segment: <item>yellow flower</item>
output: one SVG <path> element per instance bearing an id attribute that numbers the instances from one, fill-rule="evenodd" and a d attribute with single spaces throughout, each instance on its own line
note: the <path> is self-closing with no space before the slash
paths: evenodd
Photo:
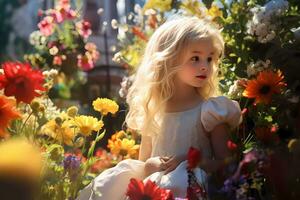
<path id="1" fill-rule="evenodd" d="M 210 9 L 206 12 L 208 12 L 208 16 L 209 14 L 213 19 L 217 17 L 221 17 L 223 16 L 223 12 L 220 10 L 218 6 L 214 5 L 212 5 Z"/>
<path id="2" fill-rule="evenodd" d="M 117 132 L 110 137 L 112 138 L 108 140 L 117 141 L 115 140 L 120 139 L 125 138 L 123 137 L 127 134 L 122 130 Z"/>
<path id="3" fill-rule="evenodd" d="M 121 140 L 120 139 L 114 140 L 116 141 L 110 140 L 108 142 L 108 148 L 110 149 L 111 153 L 116 155 L 120 155 L 126 158 L 137 158 L 139 147 L 140 146 L 135 144 L 135 140 L 125 138 Z"/>
<path id="4" fill-rule="evenodd" d="M 203 18 L 205 15 L 207 11 L 207 9 L 205 5 L 197 0 L 185 0 L 180 2 L 180 8 L 184 10 L 188 13 L 194 16 L 196 16 L 200 18 Z"/>
<path id="5" fill-rule="evenodd" d="M 41 175 L 43 165 L 41 153 L 39 149 L 32 144 L 27 141 L 27 140 L 18 138 L 20 139 L 11 139 L 0 143 L 0 174 L 5 175 L 10 175 L 14 177 L 19 176 L 28 178 L 31 180 L 38 180 Z"/>
<path id="6" fill-rule="evenodd" d="M 97 99 L 93 101 L 93 104 L 94 110 L 98 111 L 102 113 L 102 115 L 107 115 L 109 113 L 115 114 L 118 110 L 119 108 L 118 104 L 114 101 L 107 98 L 97 98 Z"/>
<path id="7" fill-rule="evenodd" d="M 170 10 L 171 10 L 172 6 L 171 8 L 172 0 L 148 0 L 144 7 L 144 10 L 151 9 L 156 9 L 162 11 L 160 12 L 164 12 Z"/>
<path id="8" fill-rule="evenodd" d="M 103 121 L 102 120 L 98 121 L 98 119 L 94 117 L 89 116 L 85 116 L 83 115 L 81 116 L 76 116 L 73 121 L 73 123 L 79 130 L 81 134 L 85 136 L 89 136 L 92 132 L 92 131 L 96 131 L 96 132 L 100 130 L 104 125 Z"/>
<path id="9" fill-rule="evenodd" d="M 49 136 L 58 141 L 62 143 L 62 142 L 66 144 L 67 145 L 72 146 L 73 144 L 74 137 L 76 136 L 75 130 L 71 128 L 72 124 L 71 125 L 70 120 L 67 120 L 63 121 L 61 125 L 56 122 L 55 119 L 53 119 L 49 121 L 42 127 L 40 134 L 48 135 Z"/>

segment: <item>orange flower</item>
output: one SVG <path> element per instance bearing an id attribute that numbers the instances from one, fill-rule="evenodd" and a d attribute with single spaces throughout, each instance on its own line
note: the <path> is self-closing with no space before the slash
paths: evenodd
<path id="1" fill-rule="evenodd" d="M 286 84 L 282 81 L 284 77 L 279 69 L 276 73 L 270 70 L 267 70 L 265 71 L 260 72 L 256 79 L 247 81 L 245 92 L 244 90 L 243 95 L 244 96 L 248 98 L 255 98 L 255 103 L 263 103 L 267 104 L 271 102 L 272 98 L 272 95 L 276 93 L 278 94 L 280 93 L 282 89 Z"/>
<path id="2" fill-rule="evenodd" d="M 156 16 L 156 15 L 153 14 L 149 16 L 148 21 L 149 26 L 153 29 L 155 29 L 158 23 Z"/>
<path id="3" fill-rule="evenodd" d="M 16 119 L 21 117 L 21 115 L 15 108 L 15 101 L 4 96 L 0 95 L 0 137 L 7 137 L 8 135 L 8 134 L 5 129 L 7 128 L 12 120 Z"/>
<path id="4" fill-rule="evenodd" d="M 143 40 L 147 41 L 148 40 L 145 34 L 141 31 L 139 27 L 134 26 L 133 28 L 132 26 L 132 33 L 137 36 Z"/>

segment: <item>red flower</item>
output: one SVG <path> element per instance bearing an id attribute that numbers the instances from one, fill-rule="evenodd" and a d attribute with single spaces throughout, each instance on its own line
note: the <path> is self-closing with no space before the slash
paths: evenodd
<path id="1" fill-rule="evenodd" d="M 143 199 L 152 200 L 174 200 L 174 198 L 170 190 L 166 190 L 158 187 L 155 183 L 149 180 L 144 185 L 143 181 L 132 178 L 131 177 L 127 190 L 126 194 L 130 199 L 131 200 L 145 200 Z"/>
<path id="2" fill-rule="evenodd" d="M 7 62 L 2 65 L 3 71 L 4 69 L 4 74 L 0 74 L 0 89 L 4 88 L 4 92 L 6 96 L 15 96 L 17 103 L 21 101 L 29 104 L 33 99 L 34 97 L 41 96 L 36 90 L 44 91 L 46 89 L 41 85 L 43 85 L 44 79 L 43 75 L 41 71 L 32 69 L 29 64 L 25 64 L 17 62 Z"/>
<path id="3" fill-rule="evenodd" d="M 191 169 L 197 167 L 198 163 L 200 162 L 202 157 L 201 153 L 198 149 L 191 147 L 190 148 L 188 152 L 188 168 Z"/>
<path id="4" fill-rule="evenodd" d="M 268 70 L 260 72 L 256 79 L 247 81 L 246 87 L 242 95 L 248 98 L 255 98 L 255 103 L 263 103 L 267 104 L 271 102 L 273 94 L 279 94 L 286 85 L 283 81 L 284 77 L 281 72 L 280 70 L 274 72 L 270 70 Z"/>
<path id="5" fill-rule="evenodd" d="M 236 144 L 230 140 L 227 141 L 227 146 L 229 150 L 233 151 L 237 149 L 237 144 Z"/>
<path id="6" fill-rule="evenodd" d="M 20 113 L 15 110 L 15 104 L 14 100 L 9 99 L 6 97 L 1 95 L 0 98 L 0 137 L 7 137 L 8 135 L 6 131 L 5 130 L 9 125 L 12 120 L 16 119 L 21 117 Z"/>

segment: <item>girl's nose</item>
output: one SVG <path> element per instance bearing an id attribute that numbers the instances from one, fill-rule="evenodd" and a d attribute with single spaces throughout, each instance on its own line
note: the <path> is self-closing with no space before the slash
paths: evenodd
<path id="1" fill-rule="evenodd" d="M 202 71 L 206 71 L 208 67 L 208 63 L 206 62 L 202 63 L 200 66 L 200 70 Z"/>

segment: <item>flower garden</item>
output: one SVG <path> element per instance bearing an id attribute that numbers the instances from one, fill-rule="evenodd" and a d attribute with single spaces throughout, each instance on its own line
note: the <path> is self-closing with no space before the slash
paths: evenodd
<path id="1" fill-rule="evenodd" d="M 111 98 L 100 97 L 93 100 L 91 107 L 98 116 L 82 114 L 77 106 L 58 108 L 53 102 L 53 94 L 60 98 L 71 98 L 73 88 L 84 83 L 83 73 L 93 69 L 97 60 L 101 58 L 96 45 L 88 40 L 92 32 L 90 23 L 81 18 L 80 9 L 72 6 L 68 0 L 57 0 L 53 9 L 39 11 L 40 21 L 37 25 L 38 30 L 32 33 L 29 39 L 36 52 L 25 55 L 22 61 L 8 60 L 1 64 L 0 77 L 0 182 L 3 187 L 0 191 L 5 199 L 76 199 L 80 191 L 104 170 L 114 166 L 120 161 L 128 158 L 137 159 L 140 145 L 140 134 L 134 130 L 118 128 L 109 134 L 106 129 L 105 118 L 110 117 L 114 118 L 120 110 L 119 105 L 126 103 L 126 95 L 138 66 L 148 39 L 156 29 L 171 16 L 175 14 L 196 16 L 209 19 L 221 29 L 225 42 L 225 55 L 220 65 L 220 89 L 222 94 L 238 101 L 242 109 L 243 121 L 237 129 L 231 132 L 227 145 L 231 152 L 230 164 L 215 174 L 211 174 L 209 195 L 211 199 L 249 200 L 280 199 L 300 199 L 300 65 L 300 2 L 296 0 L 241 0 L 223 1 L 171 0 L 160 1 L 156 0 L 148 0 L 143 7 L 136 5 L 133 13 L 127 16 L 131 23 L 122 23 L 116 20 L 111 21 L 111 27 L 118 30 L 118 50 L 113 59 L 126 69 L 129 75 L 122 80 L 120 94 L 124 102 L 118 102 Z M 131 200 L 152 199 L 175 199 L 169 191 L 161 189 L 152 182 L 143 183 L 139 180 L 132 179 L 128 187 L 128 196 Z M 107 134 L 111 135 L 107 142 L 107 146 L 100 146 L 99 142 Z M 198 199 L 198 196 L 188 196 L 187 199 Z M 8 196 L 18 190 L 16 197 Z"/>

